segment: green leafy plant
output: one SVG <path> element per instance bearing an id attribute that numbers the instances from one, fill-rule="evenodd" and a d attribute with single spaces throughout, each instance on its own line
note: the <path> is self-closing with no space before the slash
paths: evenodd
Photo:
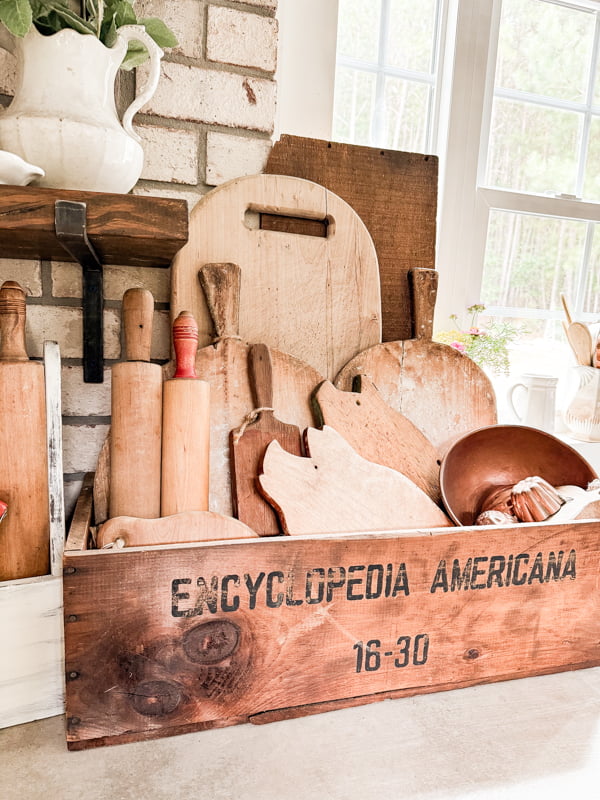
<path id="1" fill-rule="evenodd" d="M 70 6 L 58 0 L 0 0 L 0 20 L 14 36 L 23 37 L 33 25 L 42 35 L 50 35 L 66 28 L 72 29 L 80 33 L 93 35 L 108 47 L 112 47 L 116 41 L 118 28 L 125 25 L 141 25 L 152 39 L 161 47 L 172 47 L 177 45 L 177 39 L 171 30 L 158 18 L 138 18 L 131 2 L 127 0 L 81 0 L 81 14 L 74 12 Z M 121 65 L 122 69 L 132 69 L 145 61 L 149 56 L 147 49 L 141 42 L 130 42 L 127 53 Z"/>
<path id="2" fill-rule="evenodd" d="M 436 341 L 450 345 L 472 359 L 482 367 L 488 367 L 497 374 L 508 374 L 510 369 L 509 350 L 509 345 L 523 333 L 522 329 L 507 322 L 501 321 L 493 321 L 485 328 L 478 326 L 478 317 L 485 310 L 485 306 L 478 303 L 467 308 L 470 318 L 470 324 L 462 328 L 456 327 L 451 330 L 437 333 L 434 338 Z M 449 317 L 457 327 L 458 316 L 454 314 Z"/>

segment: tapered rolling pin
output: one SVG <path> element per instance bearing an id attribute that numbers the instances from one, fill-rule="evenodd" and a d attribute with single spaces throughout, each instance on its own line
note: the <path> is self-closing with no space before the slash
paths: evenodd
<path id="1" fill-rule="evenodd" d="M 111 409 L 110 499 L 109 503 L 110 517 L 123 516 L 158 518 L 160 514 L 162 405 L 162 371 L 160 365 L 150 363 L 152 324 L 154 305 L 152 294 L 145 289 L 130 289 L 125 292 L 122 305 L 126 361 L 116 364 L 112 370 Z"/>
<path id="2" fill-rule="evenodd" d="M 210 404 L 209 382 L 198 379 L 195 373 L 195 361 L 198 339 L 198 326 L 191 312 L 182 311 L 173 323 L 173 342 L 175 354 L 176 370 L 174 377 L 164 383 L 163 415 L 161 515 L 166 516 L 187 511 L 208 511 L 209 471 Z"/>

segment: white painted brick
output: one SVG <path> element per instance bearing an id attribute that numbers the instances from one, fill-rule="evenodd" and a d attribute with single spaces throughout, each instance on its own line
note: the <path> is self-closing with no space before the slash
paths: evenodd
<path id="1" fill-rule="evenodd" d="M 169 302 L 170 296 L 170 268 L 154 268 L 107 266 L 104 269 L 104 297 L 108 300 L 121 300 L 124 293 L 128 288 L 147 288 L 153 295 L 155 302 Z M 78 265 L 68 262 L 53 262 L 51 266 L 53 296 L 58 298 L 65 297 L 78 298 L 82 296 L 82 284 L 81 269 Z"/>
<path id="2" fill-rule="evenodd" d="M 97 465 L 99 453 L 109 429 L 109 425 L 74 425 L 64 424 L 63 429 L 63 469 L 65 473 L 71 473 L 95 471 Z"/>
<path id="3" fill-rule="evenodd" d="M 62 412 L 64 416 L 111 416 L 111 372 L 110 367 L 104 370 L 104 383 L 84 383 L 83 378 L 83 370 L 81 366 L 63 366 L 61 371 L 62 383 Z"/>
<path id="4" fill-rule="evenodd" d="M 148 186 L 143 183 L 139 183 L 133 188 L 132 193 L 136 195 L 182 199 L 186 201 L 188 205 L 188 210 L 191 211 L 201 197 L 208 191 L 206 187 L 199 186 L 196 191 L 181 191 L 176 188 L 157 188 L 153 186 Z"/>
<path id="5" fill-rule="evenodd" d="M 0 285 L 6 281 L 17 281 L 26 292 L 28 296 L 38 297 L 42 295 L 41 266 L 39 261 L 20 259 L 6 259 L 2 258 L 0 261 Z"/>
<path id="6" fill-rule="evenodd" d="M 10 95 L 14 95 L 16 80 L 16 57 L 2 49 L 0 49 L 0 93 Z"/>
<path id="7" fill-rule="evenodd" d="M 83 349 L 82 336 L 82 309 L 60 306 L 50 306 L 30 305 L 27 311 L 27 324 L 26 335 L 28 352 L 31 357 L 41 357 L 43 353 L 43 344 L 45 340 L 58 341 L 62 358 L 81 358 Z M 114 359 L 119 357 L 120 350 L 119 335 L 119 318 L 113 309 L 107 309 L 104 313 L 104 354 L 106 359 Z"/>
<path id="8" fill-rule="evenodd" d="M 135 7 L 138 18 L 149 17 L 157 17 L 164 21 L 174 33 L 178 40 L 178 47 L 164 51 L 168 54 L 179 54 L 195 58 L 202 58 L 202 17 L 203 5 L 197 0 L 148 0 L 137 0 Z"/>
<path id="9" fill-rule="evenodd" d="M 183 184 L 195 185 L 198 181 L 198 133 L 190 131 L 140 125 L 135 127 L 136 132 L 141 136 L 144 153 L 144 165 L 141 178 L 144 179 Z"/>
<path id="10" fill-rule="evenodd" d="M 207 42 L 207 60 L 260 69 L 269 72 L 275 72 L 277 61 L 277 45 L 278 23 L 276 19 L 218 6 L 209 6 L 208 13 Z"/>
<path id="11" fill-rule="evenodd" d="M 198 122 L 263 131 L 271 133 L 274 125 L 276 94 L 275 81 L 174 63 L 163 63 L 163 72 L 155 96 L 142 108 L 143 112 L 169 118 L 182 119 Z M 143 65 L 138 69 L 139 73 L 148 68 Z"/>
<path id="12" fill-rule="evenodd" d="M 249 138 L 209 131 L 207 137 L 206 173 L 205 180 L 208 185 L 216 186 L 236 177 L 261 173 L 264 169 L 272 144 L 270 140 Z"/>

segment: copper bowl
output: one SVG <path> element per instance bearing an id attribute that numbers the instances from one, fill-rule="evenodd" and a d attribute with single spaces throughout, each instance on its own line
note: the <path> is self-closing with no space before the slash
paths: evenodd
<path id="1" fill-rule="evenodd" d="M 441 463 L 440 480 L 442 498 L 450 518 L 459 525 L 473 525 L 480 510 L 481 502 L 493 487 L 512 485 L 528 477 L 540 476 L 553 486 L 566 485 L 576 485 L 586 489 L 589 482 L 598 477 L 589 463 L 574 449 L 552 435 L 532 427 L 513 425 L 496 425 L 479 429 L 464 435 L 449 448 Z"/>

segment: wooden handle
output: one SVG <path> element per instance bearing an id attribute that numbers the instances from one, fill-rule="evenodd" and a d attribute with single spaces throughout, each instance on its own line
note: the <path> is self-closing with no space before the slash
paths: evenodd
<path id="1" fill-rule="evenodd" d="M 237 337 L 239 333 L 239 320 L 241 273 L 240 267 L 233 263 L 210 263 L 205 265 L 199 270 L 198 277 L 206 298 L 207 306 L 214 326 L 216 338 L 224 338 Z"/>
<path id="2" fill-rule="evenodd" d="M 173 323 L 173 341 L 175 353 L 176 370 L 174 378 L 197 378 L 195 371 L 195 360 L 198 342 L 198 326 L 192 314 L 187 311 L 182 311 Z"/>
<path id="3" fill-rule="evenodd" d="M 433 322 L 438 283 L 438 272 L 433 269 L 420 269 L 409 269 L 409 283 L 413 314 L 413 338 L 418 339 L 431 340 L 433 333 Z"/>
<path id="4" fill-rule="evenodd" d="M 150 361 L 154 302 L 151 292 L 145 289 L 137 288 L 127 289 L 123 296 L 122 307 L 122 314 L 125 345 L 125 358 L 129 361 L 141 361 L 146 362 Z"/>
<path id="5" fill-rule="evenodd" d="M 25 292 L 19 284 L 13 281 L 5 281 L 0 288 L 0 361 L 28 361 L 25 339 L 26 307 Z"/>
<path id="6" fill-rule="evenodd" d="M 573 321 L 569 305 L 565 293 L 561 293 L 560 296 L 561 302 L 565 316 L 566 321 L 567 325 L 571 325 Z"/>
<path id="7" fill-rule="evenodd" d="M 269 347 L 264 344 L 253 344 L 248 352 L 249 372 L 251 383 L 253 389 L 256 408 L 273 408 L 273 366 Z"/>

